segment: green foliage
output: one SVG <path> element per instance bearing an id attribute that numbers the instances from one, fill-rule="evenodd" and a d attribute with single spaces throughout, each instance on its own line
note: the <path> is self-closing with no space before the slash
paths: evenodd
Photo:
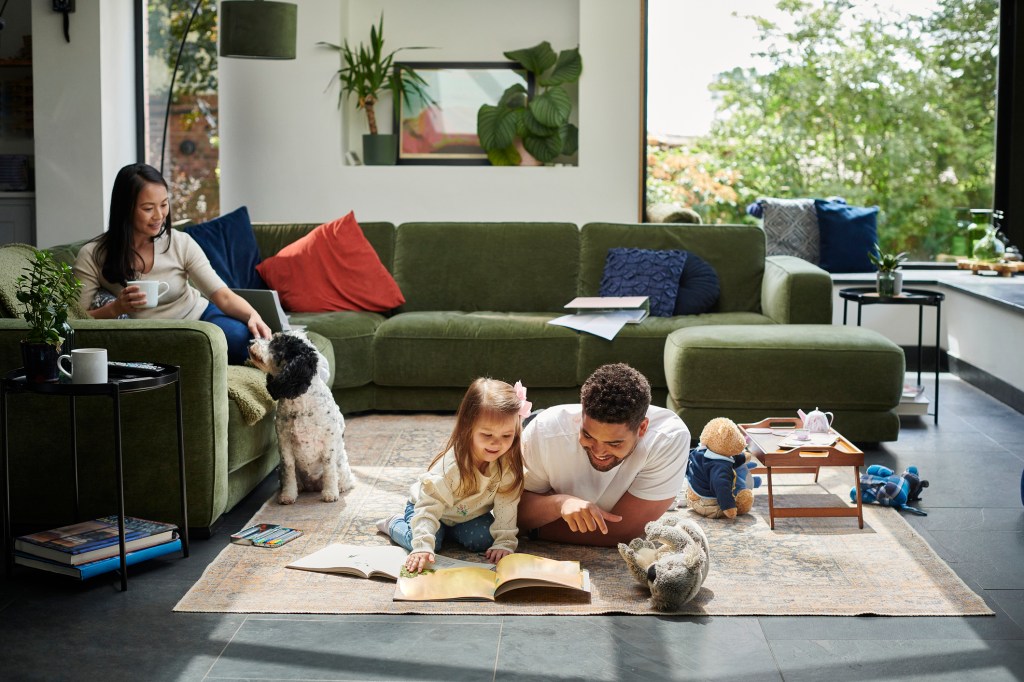
<path id="1" fill-rule="evenodd" d="M 402 97 L 416 97 L 425 102 L 433 102 L 425 90 L 426 82 L 412 68 L 394 65 L 394 58 L 401 50 L 420 49 L 430 49 L 423 47 L 413 47 L 399 48 L 390 52 L 384 53 L 383 14 L 377 26 L 371 26 L 369 44 L 361 43 L 353 49 L 347 41 L 341 46 L 321 41 L 316 44 L 339 51 L 342 59 L 342 66 L 331 80 L 337 79 L 342 87 L 339 93 L 339 109 L 345 97 L 356 96 L 357 107 L 366 111 L 370 134 L 378 134 L 375 106 L 384 91 L 391 92 L 396 114 Z"/>
<path id="2" fill-rule="evenodd" d="M 998 38 L 998 0 L 940 0 L 938 11 L 930 16 L 895 14 L 871 8 L 871 3 L 846 0 L 781 0 L 775 4 L 792 19 L 787 30 L 762 17 L 750 17 L 759 31 L 757 56 L 765 58 L 772 67 L 765 73 L 740 66 L 717 76 L 711 87 L 719 107 L 710 133 L 678 153 L 704 159 L 699 163 L 679 162 L 698 171 L 681 182 L 699 185 L 701 173 L 714 176 L 728 170 L 738 201 L 718 203 L 710 222 L 743 220 L 745 206 L 761 196 L 792 197 L 844 196 L 850 204 L 880 205 L 879 241 L 892 251 L 907 251 L 922 260 L 949 248 L 955 206 L 991 206 L 993 197 L 995 87 Z M 656 182 L 648 187 L 648 199 L 666 190 Z"/>
<path id="3" fill-rule="evenodd" d="M 193 21 L 185 47 L 182 51 L 178 74 L 175 84 L 175 95 L 216 93 L 218 89 L 217 67 L 218 17 L 216 2 L 203 2 Z M 148 0 L 147 7 L 149 49 L 152 54 L 158 55 L 167 66 L 168 76 L 173 69 L 184 32 L 195 5 L 195 0 Z"/>
<path id="4" fill-rule="evenodd" d="M 894 253 L 881 251 L 879 244 L 876 243 L 868 253 L 869 260 L 877 267 L 879 272 L 891 272 L 896 270 L 907 260 L 908 256 L 907 252 Z"/>
<path id="5" fill-rule="evenodd" d="M 534 75 L 537 92 L 530 100 L 526 88 L 520 84 L 510 86 L 495 105 L 483 104 L 478 112 L 477 130 L 481 145 L 493 165 L 520 165 L 522 158 L 514 142 L 520 140 L 524 149 L 540 162 L 551 163 L 561 156 L 570 156 L 576 153 L 578 146 L 578 127 L 569 122 L 572 112 L 572 99 L 565 86 L 577 82 L 582 74 L 582 60 L 577 46 L 556 54 L 549 42 L 545 41 L 530 48 L 505 52 L 504 56 L 523 65 L 526 70 Z"/>
<path id="6" fill-rule="evenodd" d="M 49 251 L 42 250 L 36 252 L 34 261 L 16 281 L 16 298 L 23 308 L 22 316 L 30 327 L 26 341 L 33 343 L 45 343 L 59 347 L 64 340 L 60 333 L 64 330 L 68 314 L 68 307 L 78 297 L 82 284 L 74 275 L 69 265 L 56 261 Z"/>

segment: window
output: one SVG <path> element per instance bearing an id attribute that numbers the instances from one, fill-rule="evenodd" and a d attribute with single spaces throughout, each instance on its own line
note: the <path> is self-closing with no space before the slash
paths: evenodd
<path id="1" fill-rule="evenodd" d="M 745 208 L 758 197 L 843 197 L 851 204 L 880 206 L 879 238 L 884 250 L 908 250 L 915 260 L 938 260 L 966 254 L 963 233 L 972 209 L 992 209 L 995 178 L 995 125 L 999 16 L 999 0 L 812 0 L 771 4 L 753 0 L 728 0 L 710 4 L 687 0 L 647 0 L 647 203 L 678 202 L 697 210 L 707 223 L 753 222 Z"/>

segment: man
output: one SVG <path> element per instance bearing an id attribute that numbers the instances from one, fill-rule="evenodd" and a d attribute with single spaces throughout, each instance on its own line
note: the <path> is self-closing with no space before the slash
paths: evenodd
<path id="1" fill-rule="evenodd" d="M 651 406 L 650 383 L 641 373 L 625 364 L 609 364 L 596 369 L 581 388 L 581 405 L 558 405 L 542 411 L 527 426 L 523 434 L 523 451 L 526 470 L 525 489 L 518 508 L 518 525 L 530 538 L 589 545 L 610 546 L 643 536 L 645 523 L 660 518 L 672 505 L 683 484 L 691 434 L 680 418 L 668 409 Z"/>

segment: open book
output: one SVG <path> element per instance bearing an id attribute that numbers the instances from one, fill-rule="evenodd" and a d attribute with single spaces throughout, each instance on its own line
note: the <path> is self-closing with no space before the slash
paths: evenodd
<path id="1" fill-rule="evenodd" d="M 383 546 L 366 546 L 333 544 L 285 566 L 293 569 L 329 573 L 346 574 L 366 578 L 378 577 L 393 580 L 398 580 L 409 552 L 403 548 L 395 545 Z M 436 554 L 434 568 L 473 567 L 487 570 L 493 568 L 493 564 L 463 561 Z"/>
<path id="2" fill-rule="evenodd" d="M 493 601 L 500 595 L 512 590 L 529 587 L 564 588 L 585 593 L 590 593 L 589 571 L 581 569 L 577 561 L 559 561 L 522 553 L 513 553 L 502 558 L 492 570 L 480 567 L 447 568 L 416 574 L 404 573 L 398 580 L 394 597 L 394 601 L 447 601 L 458 600 Z"/>

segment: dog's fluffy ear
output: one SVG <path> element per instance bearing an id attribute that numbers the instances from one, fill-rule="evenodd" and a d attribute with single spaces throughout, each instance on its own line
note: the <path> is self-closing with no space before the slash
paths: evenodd
<path id="1" fill-rule="evenodd" d="M 307 391 L 317 373 L 319 355 L 315 348 L 302 339 L 286 334 L 275 335 L 270 345 L 270 351 L 278 368 L 277 375 L 267 375 L 267 388 L 272 398 L 276 400 L 296 398 Z"/>

